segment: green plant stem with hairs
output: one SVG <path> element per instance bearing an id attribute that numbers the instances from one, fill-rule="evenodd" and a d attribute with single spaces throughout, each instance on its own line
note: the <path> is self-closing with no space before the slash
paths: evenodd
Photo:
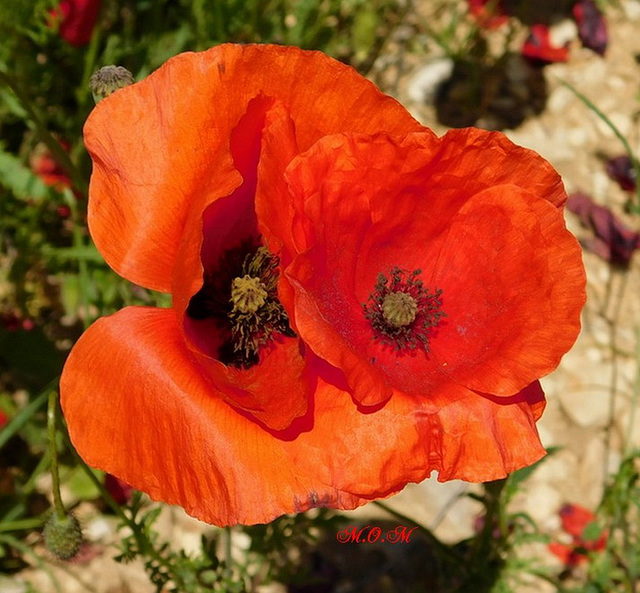
<path id="1" fill-rule="evenodd" d="M 47 430 L 49 443 L 50 459 L 50 469 L 52 480 L 52 491 L 54 502 L 54 506 L 58 519 L 63 520 L 66 516 L 66 512 L 61 498 L 57 448 L 56 441 L 57 405 L 57 392 L 51 391 L 48 397 L 47 422 Z"/>

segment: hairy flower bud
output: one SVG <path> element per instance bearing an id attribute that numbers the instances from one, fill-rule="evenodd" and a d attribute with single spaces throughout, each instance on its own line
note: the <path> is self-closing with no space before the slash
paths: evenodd
<path id="1" fill-rule="evenodd" d="M 73 514 L 60 518 L 56 512 L 53 512 L 46 522 L 43 531 L 44 542 L 48 550 L 61 560 L 68 560 L 72 558 L 77 554 L 83 539 L 81 527 L 79 522 Z"/>

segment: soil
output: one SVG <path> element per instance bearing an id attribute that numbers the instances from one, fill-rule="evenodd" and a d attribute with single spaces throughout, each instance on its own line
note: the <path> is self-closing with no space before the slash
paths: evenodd
<path id="1" fill-rule="evenodd" d="M 590 252 L 583 253 L 588 276 L 588 302 L 584 312 L 582 332 L 576 344 L 554 373 L 542 380 L 549 404 L 538 426 L 544 445 L 560 449 L 535 471 L 514 506 L 531 514 L 541 529 L 561 539 L 558 511 L 568 501 L 594 510 L 601 499 L 604 475 L 615 470 L 625 449 L 640 447 L 640 420 L 634 417 L 639 369 L 636 354 L 640 316 L 640 256 L 636 255 L 628 269 L 617 269 Z M 628 196 L 605 172 L 604 160 L 625 152 L 618 138 L 562 81 L 570 83 L 606 114 L 640 155 L 640 142 L 637 123 L 640 74 L 636 56 L 640 55 L 640 3 L 636 0 L 623 0 L 608 9 L 609 46 L 604 57 L 582 47 L 569 23 L 560 23 L 557 30 L 570 39 L 570 61 L 543 68 L 546 102 L 541 108 L 538 90 L 534 109 L 522 112 L 522 121 L 504 131 L 514 142 L 533 149 L 549 160 L 562 176 L 569 193 L 580 190 L 589 194 L 599 203 L 611 207 L 630 227 L 638 229 L 640 221 L 623 213 Z M 380 56 L 371 75 L 385 91 L 396 96 L 419 120 L 441 134 L 448 128 L 438 121 L 438 106 L 427 96 L 434 86 L 424 81 L 424 71 L 444 55 L 441 50 L 420 33 L 426 23 L 433 27 L 446 16 L 432 12 L 434 3 L 424 0 Z M 397 510 L 433 528 L 444 541 L 457 541 L 471 535 L 480 506 L 464 495 L 477 487 L 459 482 L 441 484 L 431 480 L 411 486 L 387 503 Z M 154 591 L 139 565 L 116 565 L 108 546 L 114 538 L 113 524 L 103 519 L 87 517 L 88 530 L 95 541 L 92 550 L 104 551 L 85 563 L 51 567 L 66 592 L 143 593 Z M 201 532 L 210 528 L 185 516 L 179 509 L 167 509 L 163 516 L 163 532 L 177 548 L 181 541 L 187 550 L 197 548 Z M 5 593 L 22 591 L 19 581 L 27 580 L 43 593 L 53 590 L 48 574 L 36 570 L 24 572 L 11 583 L 0 586 Z M 567 212 L 567 225 L 580 239 L 587 239 L 591 232 L 581 226 L 575 216 Z M 383 516 L 378 508 L 368 506 L 354 513 L 354 518 Z M 488 117 L 479 124 L 511 123 Z M 546 591 L 544 583 L 535 583 L 530 591 Z M 532 550 L 537 554 L 548 554 L 543 546 Z M 561 567 L 550 554 L 545 559 Z"/>

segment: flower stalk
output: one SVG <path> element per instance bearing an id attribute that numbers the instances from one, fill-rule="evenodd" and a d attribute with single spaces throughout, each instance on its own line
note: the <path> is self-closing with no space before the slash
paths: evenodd
<path id="1" fill-rule="evenodd" d="M 57 392 L 51 391 L 48 397 L 47 422 L 47 428 L 49 444 L 50 460 L 50 469 L 52 480 L 52 490 L 55 512 L 59 520 L 63 520 L 66 516 L 66 511 L 63 504 L 60 492 L 60 485 L 58 459 L 56 441 L 57 405 Z"/>

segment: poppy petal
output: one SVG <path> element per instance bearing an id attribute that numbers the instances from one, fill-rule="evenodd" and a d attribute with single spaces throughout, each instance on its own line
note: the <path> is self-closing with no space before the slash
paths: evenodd
<path id="1" fill-rule="evenodd" d="M 220 362 L 219 352 L 224 343 L 224 332 L 215 319 L 192 319 L 187 312 L 191 298 L 203 286 L 203 274 L 220 275 L 219 262 L 224 260 L 225 254 L 247 240 L 259 240 L 259 232 L 254 203 L 257 169 L 260 154 L 262 130 L 273 118 L 282 117 L 283 106 L 266 97 L 260 96 L 250 101 L 246 112 L 231 133 L 230 148 L 235 168 L 242 174 L 243 182 L 231 195 L 219 198 L 202 213 L 190 212 L 178 252 L 180 266 L 175 269 L 173 288 L 173 306 L 183 320 L 184 334 L 187 344 L 218 389 L 223 392 L 225 400 L 240 409 L 248 412 L 271 429 L 283 430 L 297 417 L 305 414 L 313 380 L 306 371 L 300 344 L 293 338 L 280 336 L 267 347 L 260 349 L 260 364 L 247 369 L 238 369 Z M 201 246 L 198 257 L 193 246 Z M 287 393 L 288 397 L 283 400 L 282 393 Z M 280 197 L 276 207 L 284 201 Z"/>
<path id="2" fill-rule="evenodd" d="M 373 138 L 348 135 L 327 137 L 292 162 L 286 177 L 306 224 L 307 246 L 303 246 L 285 273 L 295 289 L 295 319 L 301 337 L 317 355 L 342 370 L 360 405 L 377 405 L 389 397 L 394 389 L 427 396 L 440 384 L 451 381 L 481 392 L 510 396 L 553 369 L 578 336 L 585 281 L 579 246 L 565 227 L 561 214 L 535 179 L 523 181 L 538 192 L 507 184 L 504 173 L 482 173 L 473 151 L 468 165 L 463 143 L 456 160 L 448 144 L 438 153 L 431 136 L 414 135 L 398 143 L 382 135 Z M 387 273 L 395 266 L 405 270 L 421 270 L 427 287 L 443 290 L 444 320 L 434 329 L 430 352 L 399 351 L 378 342 L 363 309 L 380 273 Z M 485 138 L 489 160 L 492 150 L 501 158 L 504 143 L 491 144 L 490 138 Z M 517 155 L 537 160 L 545 170 L 543 160 L 528 151 Z M 485 187 L 490 178 L 503 184 Z"/>
<path id="3" fill-rule="evenodd" d="M 108 97 L 99 103 L 89 117 L 85 129 L 85 143 L 92 157 L 94 166 L 90 185 L 89 224 L 94 241 L 108 263 L 123 277 L 149 288 L 170 292 L 181 238 L 190 209 L 200 213 L 217 198 L 230 195 L 241 183 L 241 177 L 235 168 L 229 149 L 230 133 L 245 112 L 250 100 L 261 94 L 279 99 L 285 103 L 296 126 L 296 140 L 303 151 L 324 134 L 349 130 L 364 132 L 381 129 L 400 134 L 418 130 L 420 126 L 399 103 L 383 94 L 353 69 L 322 54 L 285 46 L 228 44 L 200 53 L 187 53 L 174 57 L 149 77 Z M 193 249 L 199 256 L 199 244 Z"/>
<path id="4" fill-rule="evenodd" d="M 90 465 L 105 470 L 157 499 L 182 506 L 193 516 L 218 525 L 266 522 L 282 514 L 301 511 L 320 506 L 349 509 L 400 490 L 408 481 L 420 481 L 436 469 L 441 480 L 459 478 L 478 480 L 498 479 L 542 456 L 530 404 L 522 397 L 500 404 L 460 387 L 428 401 L 397 394 L 381 410 L 366 414 L 356 407 L 346 392 L 321 381 L 315 395 L 314 411 L 289 430 L 279 433 L 268 431 L 224 402 L 203 374 L 195 373 L 193 356 L 184 343 L 177 318 L 173 310 L 130 307 L 94 323 L 73 348 L 61 379 L 61 401 L 74 446 Z"/>

